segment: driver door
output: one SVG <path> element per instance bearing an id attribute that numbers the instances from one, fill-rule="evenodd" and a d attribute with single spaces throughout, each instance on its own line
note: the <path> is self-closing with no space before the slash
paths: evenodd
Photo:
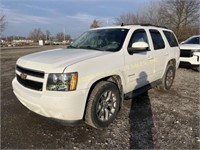
<path id="1" fill-rule="evenodd" d="M 152 45 L 153 44 L 149 44 L 149 39 L 148 41 L 150 34 L 143 29 L 138 29 L 133 32 L 128 45 L 127 49 L 127 53 L 125 53 L 125 72 L 127 81 L 127 92 L 137 89 L 152 82 L 154 77 L 153 76 L 155 71 L 154 58 L 154 51 L 152 47 L 149 45 Z M 136 42 L 144 42 L 148 44 L 149 48 L 145 50 L 139 51 L 135 53 L 131 54 L 128 50 L 128 48 L 131 48 L 132 44 Z"/>

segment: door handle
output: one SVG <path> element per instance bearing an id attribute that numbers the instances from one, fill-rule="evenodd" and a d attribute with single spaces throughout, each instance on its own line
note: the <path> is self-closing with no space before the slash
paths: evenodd
<path id="1" fill-rule="evenodd" d="M 151 60 L 154 58 L 150 56 L 146 59 Z"/>
<path id="2" fill-rule="evenodd" d="M 165 56 L 168 56 L 169 54 L 170 53 L 165 53 L 164 57 Z"/>

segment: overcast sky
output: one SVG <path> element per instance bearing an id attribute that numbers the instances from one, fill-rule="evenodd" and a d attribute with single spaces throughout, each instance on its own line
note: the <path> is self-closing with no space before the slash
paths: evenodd
<path id="1" fill-rule="evenodd" d="M 12 35 L 24 36 L 28 36 L 29 32 L 36 28 L 40 28 L 44 31 L 49 30 L 53 36 L 56 32 L 63 32 L 64 30 L 73 37 L 77 37 L 79 35 L 83 32 L 89 29 L 91 22 L 95 19 L 99 20 L 103 26 L 107 25 L 111 25 L 116 17 L 118 17 L 123 14 L 130 12 L 135 12 L 139 9 L 142 9 L 142 6 L 147 4 L 150 0 L 0 0 L 0 10 L 3 10 L 3 13 L 6 15 L 7 27 L 4 33 L 5 36 Z"/>

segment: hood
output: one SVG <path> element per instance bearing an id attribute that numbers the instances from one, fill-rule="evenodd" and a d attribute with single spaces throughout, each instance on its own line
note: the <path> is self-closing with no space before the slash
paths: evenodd
<path id="1" fill-rule="evenodd" d="M 84 60 L 99 56 L 105 55 L 110 53 L 112 52 L 98 51 L 94 50 L 78 49 L 53 49 L 55 50 L 51 50 L 40 52 L 35 53 L 24 56 L 18 59 L 17 64 L 17 65 L 21 66 L 25 68 L 29 68 L 34 70 L 43 71 L 46 73 L 61 73 L 66 67 L 78 62 L 84 61 Z"/>
<path id="2" fill-rule="evenodd" d="M 187 50 L 195 50 L 200 49 L 200 44 L 181 44 L 180 47 L 180 49 Z"/>

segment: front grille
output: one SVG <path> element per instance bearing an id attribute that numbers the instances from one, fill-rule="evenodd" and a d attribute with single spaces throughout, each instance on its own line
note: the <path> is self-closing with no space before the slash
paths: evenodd
<path id="1" fill-rule="evenodd" d="M 193 53 L 192 50 L 181 50 L 180 53 L 180 57 L 193 57 Z"/>
<path id="2" fill-rule="evenodd" d="M 27 80 L 28 79 L 23 79 L 18 75 L 16 75 L 17 79 L 18 82 L 25 87 L 28 88 L 35 90 L 42 91 L 43 83 L 35 81 Z"/>
<path id="3" fill-rule="evenodd" d="M 18 66 L 16 66 L 16 70 L 17 70 L 22 73 L 24 73 L 28 75 L 34 76 L 35 77 L 44 78 L 44 72 L 40 71 L 36 71 L 34 70 L 28 69 Z"/>

